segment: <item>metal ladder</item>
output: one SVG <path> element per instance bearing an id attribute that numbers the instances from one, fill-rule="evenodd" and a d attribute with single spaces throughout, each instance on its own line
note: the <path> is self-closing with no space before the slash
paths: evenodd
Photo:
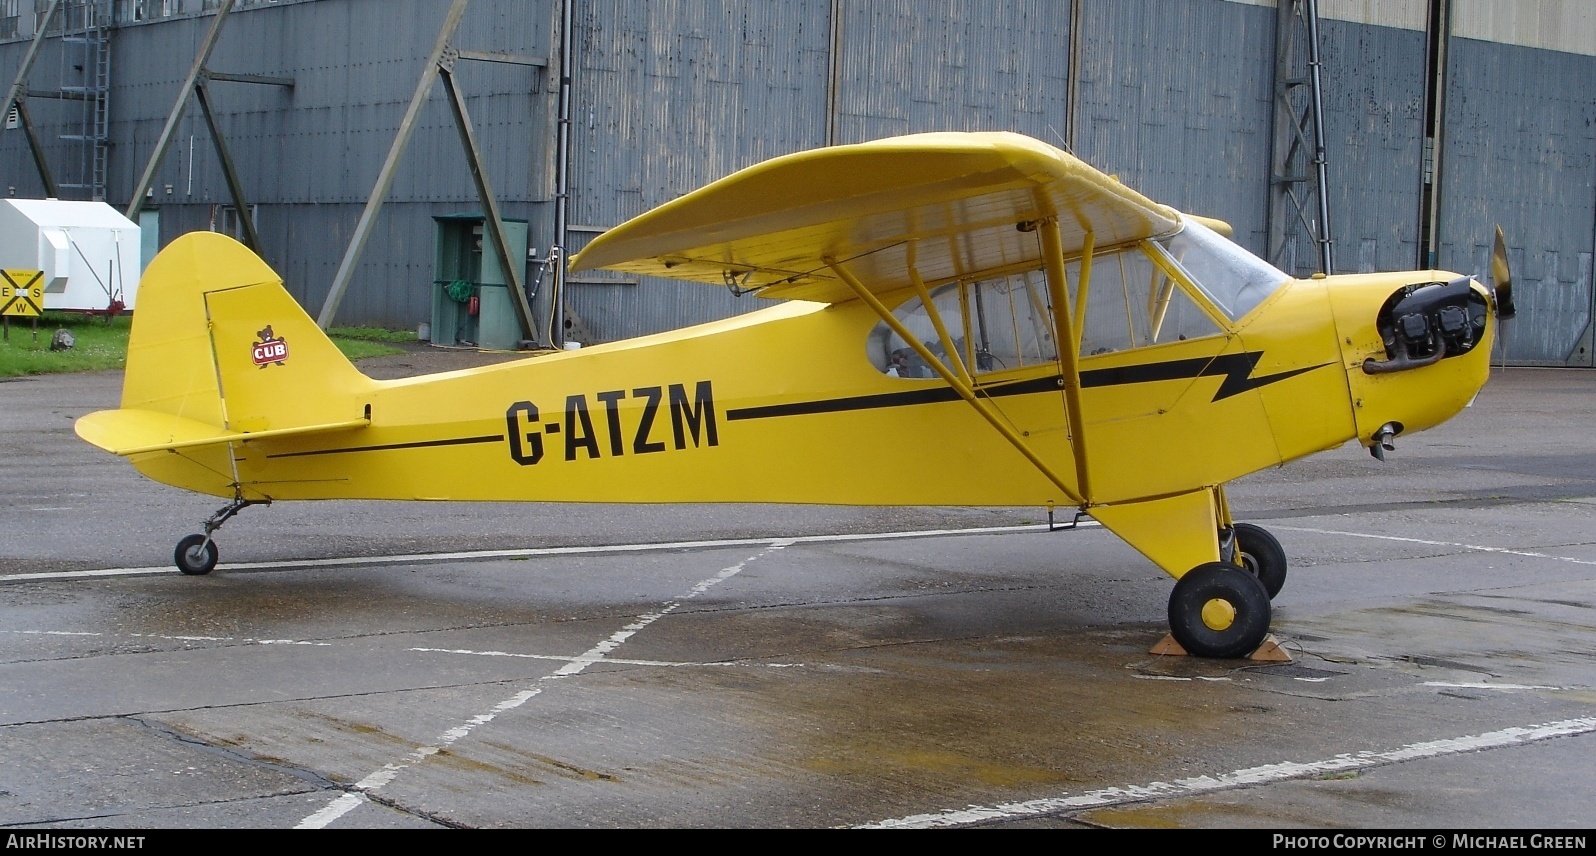
<path id="1" fill-rule="evenodd" d="M 1297 277 L 1314 270 L 1328 274 L 1334 272 L 1327 192 L 1328 183 L 1323 120 L 1318 27 L 1319 23 L 1318 0 L 1278 0 L 1273 134 L 1267 223 L 1269 228 L 1268 261 Z"/>
<path id="2" fill-rule="evenodd" d="M 110 45 L 109 38 L 112 10 L 110 0 L 77 0 L 63 9 L 62 38 L 64 45 L 76 46 L 79 50 L 63 49 L 63 66 L 76 56 L 79 60 L 71 71 L 81 70 L 84 82 L 79 86 L 62 85 L 62 97 L 82 102 L 82 111 L 77 133 L 61 134 L 60 139 L 80 143 L 76 181 L 64 183 L 60 187 L 87 191 L 90 199 L 100 201 L 106 200 L 109 139 Z M 62 81 L 68 80 L 67 68 L 63 68 Z"/>

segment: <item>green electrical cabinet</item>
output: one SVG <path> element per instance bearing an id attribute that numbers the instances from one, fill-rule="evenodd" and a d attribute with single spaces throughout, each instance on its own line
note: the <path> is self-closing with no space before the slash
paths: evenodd
<path id="1" fill-rule="evenodd" d="M 478 214 L 436 216 L 435 269 L 431 339 L 434 344 L 500 350 L 516 350 L 523 339 L 507 274 L 503 271 L 486 230 L 486 218 Z M 524 260 L 527 254 L 528 226 L 525 220 L 504 220 L 503 225 L 508 244 L 508 256 L 513 260 Z"/>

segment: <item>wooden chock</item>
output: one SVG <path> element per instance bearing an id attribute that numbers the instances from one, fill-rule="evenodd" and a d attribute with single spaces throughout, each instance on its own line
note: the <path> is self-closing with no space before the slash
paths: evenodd
<path id="1" fill-rule="evenodd" d="M 1263 662 L 1286 663 L 1295 662 L 1290 654 L 1280 643 L 1278 639 L 1274 634 L 1270 633 L 1265 638 L 1262 644 L 1253 653 L 1248 656 L 1248 660 Z"/>
<path id="2" fill-rule="evenodd" d="M 1269 633 L 1259 647 L 1246 658 L 1249 660 L 1259 662 L 1286 663 L 1294 662 L 1293 658 L 1274 634 Z M 1167 634 L 1148 652 L 1153 655 L 1170 656 L 1190 656 L 1188 652 L 1171 635 Z"/>
<path id="3" fill-rule="evenodd" d="M 1148 652 L 1153 655 L 1176 656 L 1189 656 L 1187 651 L 1176 641 L 1172 635 L 1167 634 Z"/>

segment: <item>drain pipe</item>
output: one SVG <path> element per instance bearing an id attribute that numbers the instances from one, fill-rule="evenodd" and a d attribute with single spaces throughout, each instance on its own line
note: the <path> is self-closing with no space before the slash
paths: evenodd
<path id="1" fill-rule="evenodd" d="M 825 145 L 829 147 L 838 144 L 836 139 L 838 94 L 842 65 L 841 51 L 842 43 L 842 7 L 844 0 L 831 0 L 828 45 L 828 70 L 827 81 Z"/>
<path id="2" fill-rule="evenodd" d="M 560 79 L 556 150 L 556 186 L 553 247 L 551 254 L 554 270 L 553 290 L 550 303 L 549 341 L 553 347 L 563 348 L 565 342 L 564 309 L 567 263 L 567 240 L 569 209 L 569 158 L 572 99 L 572 34 L 575 0 L 562 0 L 561 11 Z"/>
<path id="3" fill-rule="evenodd" d="M 1334 273 L 1327 192 L 1328 186 L 1327 162 L 1321 80 L 1321 60 L 1319 50 L 1319 17 L 1317 0 L 1307 0 L 1306 11 L 1308 30 L 1309 65 L 1311 77 L 1311 98 L 1313 111 L 1316 178 L 1318 187 L 1319 228 L 1317 237 L 1320 248 L 1320 266 L 1323 273 L 1330 275 Z"/>

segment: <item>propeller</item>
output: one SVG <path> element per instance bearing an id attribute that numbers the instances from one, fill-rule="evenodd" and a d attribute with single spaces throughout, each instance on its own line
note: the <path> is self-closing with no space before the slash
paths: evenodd
<path id="1" fill-rule="evenodd" d="M 1496 296 L 1498 318 L 1506 320 L 1515 316 L 1516 312 L 1512 297 L 1512 283 L 1504 236 L 1501 226 L 1496 225 L 1495 238 L 1491 261 L 1492 283 Z"/>

